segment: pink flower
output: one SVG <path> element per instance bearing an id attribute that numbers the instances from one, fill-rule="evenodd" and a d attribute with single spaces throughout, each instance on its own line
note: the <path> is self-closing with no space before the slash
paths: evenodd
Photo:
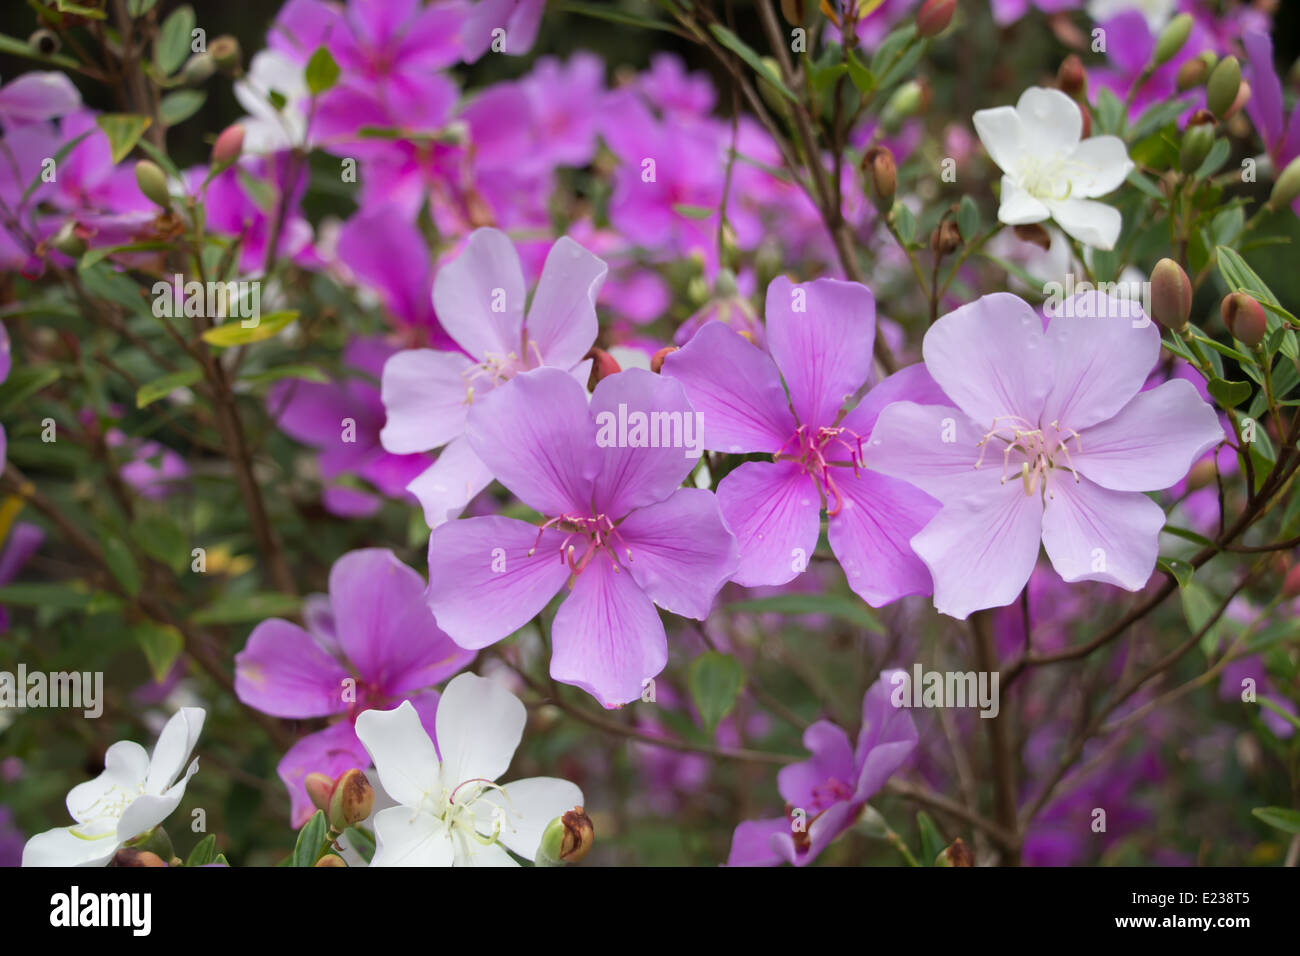
<path id="1" fill-rule="evenodd" d="M 911 482 L 943 501 L 943 509 L 910 543 L 934 576 L 936 608 L 955 617 L 1013 602 L 1029 578 L 1042 543 L 1056 570 L 1066 581 L 1098 580 L 1136 591 L 1145 585 L 1155 566 L 1158 533 L 1166 521 L 1162 508 L 1141 492 L 1167 488 L 1184 476 L 1195 459 L 1224 438 L 1215 412 L 1184 379 L 1141 391 L 1161 349 L 1159 329 L 1133 306 L 1090 291 L 1058 307 L 1046 329 L 1036 310 L 1009 293 L 990 294 L 939 319 L 922 341 L 925 364 L 949 401 L 942 404 L 895 403 L 882 411 L 865 456 L 868 466 Z"/>

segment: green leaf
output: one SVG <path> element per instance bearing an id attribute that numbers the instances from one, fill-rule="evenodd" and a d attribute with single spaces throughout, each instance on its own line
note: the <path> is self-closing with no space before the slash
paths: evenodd
<path id="1" fill-rule="evenodd" d="M 181 90 L 164 96 L 159 105 L 159 119 L 165 126 L 174 126 L 189 118 L 202 107 L 207 97 L 206 91 L 200 90 Z"/>
<path id="2" fill-rule="evenodd" d="M 1216 251 L 1218 268 L 1229 288 L 1235 291 L 1246 291 L 1268 304 L 1279 305 L 1278 300 L 1264 282 L 1236 251 L 1226 246 L 1217 246 Z"/>
<path id="3" fill-rule="evenodd" d="M 871 72 L 878 77 L 883 73 L 901 52 L 905 46 L 915 38 L 916 28 L 914 23 L 908 23 L 903 26 L 889 33 L 881 43 L 874 54 L 870 66 Z"/>
<path id="4" fill-rule="evenodd" d="M 848 72 L 851 80 L 859 92 L 864 96 L 872 92 L 876 85 L 876 78 L 869 68 L 862 64 L 854 53 L 850 52 L 847 62 Z"/>
<path id="5" fill-rule="evenodd" d="M 226 348 L 258 342 L 272 337 L 281 331 L 297 318 L 299 314 L 295 309 L 275 312 L 262 316 L 253 327 L 243 327 L 244 319 L 238 319 L 210 329 L 203 333 L 202 338 L 211 345 Z"/>
<path id="6" fill-rule="evenodd" d="M 152 124 L 151 117 L 134 114 L 107 113 L 98 115 L 95 122 L 105 133 L 109 140 L 112 162 L 116 164 L 121 162 L 133 149 L 146 129 Z"/>
<path id="7" fill-rule="evenodd" d="M 196 383 L 202 378 L 202 371 L 196 367 L 190 367 L 162 377 L 140 387 L 137 393 L 136 400 L 137 408 L 142 408 L 165 397 L 178 388 L 187 387 Z"/>
<path id="8" fill-rule="evenodd" d="M 134 18 L 138 18 L 148 13 L 156 4 L 158 0 L 128 0 L 127 7 L 128 14 Z"/>
<path id="9" fill-rule="evenodd" d="M 322 93 L 332 88 L 337 82 L 340 72 L 340 68 L 327 48 L 323 44 L 313 53 L 305 68 L 305 79 L 309 92 L 314 95 Z"/>
<path id="10" fill-rule="evenodd" d="M 970 242 L 974 237 L 979 229 L 980 217 L 978 208 L 972 197 L 964 194 L 959 205 L 957 221 L 963 242 Z"/>
<path id="11" fill-rule="evenodd" d="M 344 831 L 343 836 L 347 841 L 349 846 L 353 849 L 368 863 L 372 860 L 376 847 L 375 839 L 365 830 L 357 827 L 349 827 Z"/>
<path id="12" fill-rule="evenodd" d="M 33 396 L 59 379 L 62 374 L 58 368 L 45 365 L 25 365 L 16 367 L 7 381 L 0 385 L 0 412 L 8 413 L 21 406 Z"/>
<path id="13" fill-rule="evenodd" d="M 713 215 L 715 211 L 710 207 L 688 204 L 675 204 L 671 207 L 675 213 L 684 217 L 697 220 L 706 219 Z"/>
<path id="14" fill-rule="evenodd" d="M 1109 88 L 1102 88 L 1097 95 L 1095 109 L 1097 124 L 1099 134 L 1107 134 L 1118 135 L 1121 131 L 1124 124 L 1125 106 Z"/>
<path id="15" fill-rule="evenodd" d="M 315 366 L 300 364 L 292 364 L 243 375 L 239 380 L 244 383 L 256 385 L 266 384 L 288 378 L 323 384 L 328 384 L 331 378 Z"/>
<path id="16" fill-rule="evenodd" d="M 104 559 L 110 572 L 128 595 L 134 597 L 139 594 L 141 583 L 140 571 L 134 557 L 126 543 L 116 536 L 103 534 L 100 542 L 104 552 Z"/>
<path id="17" fill-rule="evenodd" d="M 693 661 L 689 668 L 688 681 L 693 699 L 708 734 L 712 736 L 721 720 L 733 709 L 744 680 L 743 669 L 732 655 L 709 651 L 702 654 Z"/>
<path id="18" fill-rule="evenodd" d="M 918 811 L 916 819 L 921 839 L 922 865 L 933 866 L 935 861 L 946 848 L 947 844 L 932 819 L 923 811 Z"/>
<path id="19" fill-rule="evenodd" d="M 1244 382 L 1228 381 L 1216 378 L 1207 383 L 1207 389 L 1211 395 L 1222 408 L 1226 410 L 1234 409 L 1251 396 L 1253 390 L 1249 383 Z"/>
<path id="20" fill-rule="evenodd" d="M 300 603 L 298 598 L 278 592 L 264 592 L 252 594 L 224 597 L 193 615 L 192 621 L 197 625 L 234 624 L 277 617 L 292 617 L 298 614 Z"/>
<path id="21" fill-rule="evenodd" d="M 1300 811 L 1287 808 L 1274 806 L 1268 807 L 1255 808 L 1251 811 L 1254 816 L 1268 825 L 1292 834 L 1300 834 Z"/>
<path id="22" fill-rule="evenodd" d="M 115 254 L 163 250 L 173 248 L 175 243 L 158 241 L 144 241 L 129 244 L 97 247 L 87 250 L 78 264 L 79 269 L 84 270 L 92 267 L 107 258 Z"/>
<path id="23" fill-rule="evenodd" d="M 58 166 L 75 147 L 91 134 L 92 130 L 86 130 L 63 145 L 50 157 L 56 174 Z M 42 163 L 42 170 L 36 174 L 25 190 L 19 206 L 25 206 L 30 198 L 43 182 L 44 168 Z"/>
<path id="24" fill-rule="evenodd" d="M 216 855 L 216 834 L 209 834 L 198 843 L 185 860 L 185 867 L 191 867 L 202 866 L 213 862 Z"/>
<path id="25" fill-rule="evenodd" d="M 189 5 L 183 5 L 172 12 L 164 21 L 154 45 L 154 64 L 162 76 L 169 76 L 183 64 L 190 53 L 192 38 L 192 32 L 196 24 L 195 13 Z"/>
<path id="26" fill-rule="evenodd" d="M 797 97 L 785 85 L 778 73 L 762 60 L 757 53 L 735 34 L 720 23 L 712 23 L 709 28 L 718 42 L 737 55 L 761 77 L 782 95 L 793 103 L 798 103 Z"/>
<path id="27" fill-rule="evenodd" d="M 1205 587 L 1195 580 L 1191 580 L 1180 589 L 1182 609 L 1191 633 L 1197 633 L 1206 624 L 1217 609 L 1219 602 Z M 1212 656 L 1219 644 L 1219 628 L 1222 623 L 1221 617 L 1202 637 L 1200 646 L 1206 657 Z"/>
<path id="28" fill-rule="evenodd" d="M 191 558 L 186 537 L 180 526 L 166 515 L 141 515 L 132 523 L 132 538 L 145 554 L 178 573 L 186 567 Z"/>
<path id="29" fill-rule="evenodd" d="M 582 2 L 563 2 L 558 5 L 560 10 L 637 28 L 658 30 L 673 33 L 679 33 L 678 28 L 668 22 L 628 13 L 616 8 L 612 9 L 606 5 L 608 1 L 602 4 Z"/>
<path id="30" fill-rule="evenodd" d="M 328 830 L 325 814 L 318 809 L 311 819 L 299 832 L 290 865 L 296 867 L 313 867 L 320 855 Z"/>
<path id="31" fill-rule="evenodd" d="M 894 204 L 890 214 L 897 232 L 904 243 L 910 245 L 915 238 L 917 226 L 916 219 L 910 208 L 900 201 Z"/>
<path id="32" fill-rule="evenodd" d="M 43 55 L 28 43 L 0 33 L 0 52 L 72 70 L 78 69 L 81 65 L 74 58 L 60 54 Z"/>
<path id="33" fill-rule="evenodd" d="M 1211 149 L 1195 173 L 1195 177 L 1201 179 L 1209 179 L 1227 160 L 1231 149 L 1229 141 L 1225 138 L 1220 138 L 1215 140 Z"/>
<path id="34" fill-rule="evenodd" d="M 148 663 L 155 682 L 161 683 L 166 677 L 183 649 L 184 643 L 181 633 L 174 627 L 147 620 L 135 625 L 132 629 L 132 636 L 141 649 Z"/>
<path id="35" fill-rule="evenodd" d="M 835 594 L 824 594 L 820 595 L 791 593 L 762 598 L 732 602 L 725 605 L 723 609 L 729 611 L 759 613 L 774 613 L 792 615 L 829 615 L 874 633 L 884 634 L 885 630 L 873 611 L 859 599 Z"/>
<path id="36" fill-rule="evenodd" d="M 82 581 L 67 583 L 17 583 L 0 587 L 0 604 L 30 607 L 48 607 L 69 610 L 81 610 L 90 606 L 96 595 L 87 589 Z"/>
<path id="37" fill-rule="evenodd" d="M 1159 558 L 1157 563 L 1159 567 L 1174 578 L 1180 588 L 1185 587 L 1190 583 L 1195 572 L 1195 568 L 1187 562 L 1176 559 Z"/>

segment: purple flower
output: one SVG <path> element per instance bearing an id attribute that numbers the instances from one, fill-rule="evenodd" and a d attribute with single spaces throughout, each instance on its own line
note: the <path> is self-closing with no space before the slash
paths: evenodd
<path id="1" fill-rule="evenodd" d="M 1030 576 L 1042 542 L 1057 572 L 1067 581 L 1098 580 L 1136 591 L 1144 586 L 1154 568 L 1164 511 L 1142 492 L 1167 488 L 1184 476 L 1195 459 L 1224 438 L 1216 414 L 1189 382 L 1180 379 L 1141 391 L 1161 351 L 1159 329 L 1132 304 L 1094 292 L 1081 294 L 1057 307 L 1046 330 L 1037 311 L 1008 292 L 987 295 L 937 320 L 922 340 L 925 365 L 949 400 L 941 405 L 898 402 L 881 413 L 865 457 L 869 466 L 912 482 L 944 502 L 942 511 L 910 542 L 934 576 L 936 608 L 957 618 L 1014 601 Z"/>
<path id="2" fill-rule="evenodd" d="M 1248 700 L 1253 703 L 1260 698 L 1268 698 L 1294 717 L 1298 715 L 1296 704 L 1278 692 L 1271 681 L 1263 660 L 1259 655 L 1248 655 L 1229 661 L 1220 673 L 1219 696 L 1222 700 L 1236 702 Z M 1269 730 L 1280 739 L 1288 739 L 1294 734 L 1294 725 L 1273 710 L 1256 704 L 1260 719 Z"/>
<path id="3" fill-rule="evenodd" d="M 25 522 L 19 522 L 14 525 L 0 552 L 0 586 L 9 584 L 44 542 L 45 533 L 39 526 Z M 0 606 L 0 634 L 6 633 L 9 628 L 9 617 L 7 608 Z M 0 428 L 0 453 L 4 445 L 4 431 Z M 0 470 L 4 463 L 0 458 Z"/>
<path id="4" fill-rule="evenodd" d="M 441 625 L 462 647 L 481 648 L 508 636 L 539 614 L 563 586 L 572 589 L 553 619 L 551 677 L 584 688 L 608 708 L 625 704 L 641 696 L 644 681 L 657 675 L 667 663 L 667 638 L 656 607 L 703 621 L 715 596 L 736 567 L 736 545 L 710 492 L 679 487 L 695 463 L 688 450 L 660 440 L 650 447 L 645 422 L 681 422 L 680 437 L 695 419 L 678 383 L 636 368 L 603 379 L 588 402 L 584 389 L 568 372 L 542 367 L 473 402 L 466 434 L 476 456 L 519 500 L 545 517 L 542 527 L 506 517 L 477 517 L 442 524 L 431 533 L 429 604 Z M 630 423 L 625 435 L 611 435 L 609 426 L 615 419 Z M 639 434 L 634 429 L 637 414 L 644 416 Z"/>
<path id="5" fill-rule="evenodd" d="M 0 123 L 6 128 L 27 123 L 41 122 L 63 116 L 81 107 L 80 93 L 65 74 L 55 71 L 32 71 L 19 76 L 0 88 Z"/>
<path id="6" fill-rule="evenodd" d="M 414 224 L 404 217 L 400 209 L 392 205 L 362 207 L 340 230 L 337 243 L 337 257 L 356 281 L 378 294 L 388 312 L 404 326 L 417 330 L 438 348 L 455 348 L 455 344 L 441 328 L 434 313 L 431 297 L 433 279 L 425 242 Z"/>
<path id="7" fill-rule="evenodd" d="M 499 51 L 517 57 L 528 52 L 535 42 L 545 5 L 545 0 L 479 0 L 466 15 L 460 34 L 463 58 L 467 62 L 476 62 L 494 43 L 494 31 L 501 30 L 500 39 L 504 42 Z"/>
<path id="8" fill-rule="evenodd" d="M 727 866 L 770 866 L 785 862 L 800 866 L 810 863 L 835 839 L 854 825 L 866 804 L 907 759 L 917 745 L 918 735 L 909 711 L 891 702 L 897 683 L 908 678 L 904 671 L 884 671 L 868 690 L 862 702 L 862 723 L 855 749 L 844 730 L 824 719 L 806 728 L 802 740 L 812 759 L 785 767 L 778 773 L 778 789 L 787 806 L 786 817 L 745 822 L 736 827 Z"/>
<path id="9" fill-rule="evenodd" d="M 1282 83 L 1274 66 L 1272 40 L 1266 33 L 1248 32 L 1241 38 L 1248 57 L 1246 77 L 1251 86 L 1251 94 L 1245 108 L 1256 128 L 1275 167 L 1279 172 L 1300 154 L 1300 107 L 1293 108 L 1288 118 L 1285 113 Z M 1300 216 L 1300 198 L 1291 205 Z"/>
<path id="10" fill-rule="evenodd" d="M 332 565 L 329 582 L 329 598 L 334 630 L 309 631 L 282 619 L 265 620 L 254 629 L 244 649 L 235 657 L 235 692 L 242 703 L 273 716 L 296 719 L 343 715 L 347 718 L 300 740 L 282 759 L 277 769 L 291 796 L 293 825 L 301 826 L 313 811 L 302 782 L 308 773 L 321 772 L 333 777 L 347 769 L 368 767 L 369 759 L 354 732 L 355 717 L 368 708 L 390 708 L 410 698 L 431 730 L 437 694 L 428 689 L 464 668 L 474 656 L 453 643 L 437 626 L 424 603 L 424 581 L 386 549 L 365 549 L 346 553 Z"/>
<path id="11" fill-rule="evenodd" d="M 787 583 L 807 568 L 819 538 L 821 510 L 828 510 L 830 546 L 843 567 L 851 589 L 875 607 L 907 595 L 931 592 L 929 573 L 907 544 L 940 507 L 933 498 L 903 481 L 864 467 L 863 451 L 882 407 L 898 399 L 939 400 L 941 394 L 920 365 L 905 370 L 877 386 L 852 412 L 842 413 L 842 405 L 868 381 L 875 330 L 875 303 L 869 288 L 826 278 L 796 286 L 780 276 L 767 286 L 766 335 L 770 357 L 720 322 L 704 326 L 684 348 L 669 355 L 662 371 L 682 384 L 693 407 L 703 415 L 706 448 L 733 454 L 766 453 L 775 461 L 743 463 L 720 482 L 717 493 L 722 512 L 740 547 L 740 565 L 734 581 L 747 587 Z"/>
<path id="12" fill-rule="evenodd" d="M 1121 101 L 1126 98 L 1129 90 L 1141 77 L 1152 57 L 1158 37 L 1141 11 L 1134 9 L 1119 13 L 1099 23 L 1108 39 L 1106 54 L 1108 66 L 1089 70 L 1089 85 L 1093 92 L 1108 87 Z M 1199 21 L 1194 23 L 1187 41 L 1176 55 L 1159 67 L 1143 84 L 1133 100 L 1130 117 L 1135 118 L 1152 105 L 1172 100 L 1180 96 L 1188 96 L 1188 111 L 1204 103 L 1204 90 L 1179 94 L 1177 87 L 1177 74 L 1183 63 L 1208 49 L 1226 53 Z"/>
<path id="13" fill-rule="evenodd" d="M 321 477 L 330 483 L 324 494 L 325 508 L 334 514 L 347 517 L 372 515 L 382 504 L 381 500 L 363 491 L 332 483 L 344 475 L 360 476 L 389 498 L 405 498 L 405 487 L 431 464 L 428 455 L 395 455 L 385 451 L 378 440 L 385 416 L 378 386 L 361 375 L 377 381 L 386 360 L 397 351 L 379 339 L 359 337 L 352 340 L 343 353 L 343 366 L 352 376 L 343 381 L 329 384 L 290 380 L 275 383 L 267 397 L 268 410 L 281 429 L 300 442 L 318 449 Z"/>
<path id="14" fill-rule="evenodd" d="M 585 383 L 590 365 L 584 360 L 597 334 L 595 299 L 606 272 L 605 263 L 565 236 L 552 247 L 525 318 L 525 281 L 519 258 L 507 235 L 497 229 L 480 229 L 471 234 L 461 255 L 439 269 L 433 288 L 433 303 L 443 327 L 462 351 L 409 350 L 396 354 L 383 366 L 382 396 L 388 419 L 380 435 L 384 449 L 396 454 L 424 452 L 446 445 L 438 460 L 407 487 L 420 501 L 430 528 L 460 514 L 469 501 L 489 484 L 493 476 L 463 437 L 468 409 L 496 387 L 524 371 L 547 365 L 570 371 Z"/>

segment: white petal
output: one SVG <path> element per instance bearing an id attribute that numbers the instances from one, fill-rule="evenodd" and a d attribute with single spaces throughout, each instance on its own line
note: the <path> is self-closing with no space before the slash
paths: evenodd
<path id="1" fill-rule="evenodd" d="M 502 847 L 496 844 L 484 845 L 469 837 L 462 834 L 456 834 L 456 849 L 455 866 L 488 867 L 511 867 L 520 865 Z"/>
<path id="2" fill-rule="evenodd" d="M 1071 154 L 1067 167 L 1072 189 L 1070 195 L 1076 198 L 1096 198 L 1107 194 L 1120 186 L 1134 166 L 1127 154 L 1123 141 L 1114 136 L 1095 136 L 1081 142 Z"/>
<path id="3" fill-rule="evenodd" d="M 149 770 L 149 756 L 142 746 L 132 741 L 120 741 L 109 747 L 105 755 L 105 769 L 96 779 L 76 785 L 68 794 L 66 804 L 70 815 L 76 820 L 83 823 L 102 816 L 103 800 L 115 789 L 121 789 L 133 794 L 137 793 L 146 781 Z"/>
<path id="4" fill-rule="evenodd" d="M 502 811 L 499 840 L 512 851 L 529 860 L 535 859 L 543 832 L 551 821 L 584 802 L 583 794 L 575 784 L 558 778 L 539 777 L 523 779 L 506 785 L 500 791 L 488 791 L 474 805 L 477 826 L 481 834 L 490 835 L 494 829 L 494 815 L 498 809 Z"/>
<path id="5" fill-rule="evenodd" d="M 1037 155 L 1067 155 L 1079 144 L 1082 133 L 1082 114 L 1077 103 L 1060 90 L 1036 87 L 1030 87 L 1023 92 L 1015 108 L 1022 128 L 1022 145 L 1025 152 Z"/>
<path id="6" fill-rule="evenodd" d="M 979 110 L 973 114 L 973 123 L 981 141 L 991 158 L 1004 172 L 1014 170 L 1018 165 L 1022 150 L 1021 139 L 1021 121 L 1014 107 L 1004 106 L 991 109 Z"/>
<path id="7" fill-rule="evenodd" d="M 1071 236 L 1086 245 L 1105 250 L 1113 249 L 1122 228 L 1122 218 L 1118 210 L 1104 203 L 1086 199 L 1068 199 L 1064 200 L 1048 200 L 1046 204 L 1052 213 L 1052 218 Z"/>
<path id="8" fill-rule="evenodd" d="M 435 748 L 410 701 L 404 701 L 396 708 L 388 711 L 368 710 L 359 715 L 356 721 L 357 736 L 373 760 L 377 774 L 384 788 L 394 800 L 406 807 L 417 807 L 428 794 L 441 795 L 439 765 Z"/>
<path id="9" fill-rule="evenodd" d="M 1009 225 L 1016 225 L 1040 222 L 1050 218 L 1050 211 L 1044 203 L 1023 189 L 1009 176 L 1003 175 L 1001 183 L 1001 198 L 998 215 L 1000 221 Z"/>
<path id="10" fill-rule="evenodd" d="M 29 839 L 24 847 L 21 866 L 36 867 L 102 866 L 111 859 L 119 844 L 114 833 L 110 832 L 97 839 L 88 839 L 74 832 L 74 828 L 57 828 L 38 834 Z"/>
<path id="11" fill-rule="evenodd" d="M 455 857 L 451 835 L 442 820 L 427 812 L 413 812 L 409 807 L 395 807 L 378 812 L 373 819 L 376 842 L 376 848 L 370 867 L 410 866 L 443 867 L 451 866 Z"/>
<path id="12" fill-rule="evenodd" d="M 439 702 L 436 717 L 436 734 L 444 765 L 444 778 L 451 787 L 468 780 L 495 781 L 508 767 L 521 738 L 526 719 L 526 709 L 520 700 L 496 682 L 470 674 L 461 674 L 448 684 Z"/>
<path id="13" fill-rule="evenodd" d="M 206 714 L 202 708 L 186 707 L 177 711 L 164 727 L 152 754 L 148 776 L 145 786 L 146 792 L 159 795 L 174 782 L 189 759 L 203 726 Z"/>

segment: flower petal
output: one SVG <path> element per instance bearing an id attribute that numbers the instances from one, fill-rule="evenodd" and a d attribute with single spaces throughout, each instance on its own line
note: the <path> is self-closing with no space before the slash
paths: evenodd
<path id="1" fill-rule="evenodd" d="M 1041 222 L 1049 218 L 1050 210 L 1042 201 L 1021 187 L 1011 176 L 1003 175 L 1001 182 L 1001 192 L 998 218 L 1000 222 L 1010 225 L 1017 225 Z"/>
<path id="2" fill-rule="evenodd" d="M 731 472 L 718 484 L 717 496 L 724 520 L 737 539 L 739 563 L 733 581 L 747 587 L 784 584 L 806 569 L 816 546 L 820 530 L 821 498 L 815 483 L 797 462 L 746 462 Z"/>
<path id="3" fill-rule="evenodd" d="M 778 866 L 783 859 L 773 848 L 773 841 L 790 835 L 791 821 L 785 817 L 742 822 L 735 829 L 730 851 L 726 865 L 730 867 L 753 866 Z"/>
<path id="4" fill-rule="evenodd" d="M 549 252 L 528 312 L 525 328 L 530 343 L 535 343 L 546 364 L 567 369 L 582 359 L 594 343 L 598 328 L 595 304 L 597 295 L 608 271 L 608 265 L 572 239 L 564 235 L 554 244 Z"/>
<path id="5" fill-rule="evenodd" d="M 810 754 L 810 759 L 783 767 L 778 774 L 778 789 L 783 799 L 789 804 L 811 813 L 820 809 L 827 796 L 818 790 L 824 790 L 828 782 L 834 780 L 851 786 L 856 777 L 852 745 L 842 729 L 827 720 L 820 720 L 805 728 L 801 741 Z"/>
<path id="6" fill-rule="evenodd" d="M 432 529 L 459 516 L 472 500 L 492 482 L 494 476 L 472 449 L 467 438 L 461 437 L 449 442 L 439 454 L 437 460 L 407 485 L 407 491 L 419 501 L 427 524 Z"/>
<path id="7" fill-rule="evenodd" d="M 620 564 L 658 606 L 677 614 L 703 620 L 707 617 L 716 594 L 738 568 L 738 555 L 736 541 L 725 525 L 715 496 L 706 490 L 684 488 L 676 491 L 663 502 L 633 511 L 618 527 L 618 534 L 631 556 L 625 561 L 622 547 L 618 547 Z"/>
<path id="8" fill-rule="evenodd" d="M 469 406 L 465 373 L 473 364 L 464 354 L 423 349 L 413 349 L 396 353 L 384 364 L 382 378 L 382 399 L 387 418 L 379 437 L 385 450 L 398 455 L 432 450 L 463 434 Z"/>
<path id="9" fill-rule="evenodd" d="M 341 712 L 345 709 L 341 694 L 342 682 L 350 676 L 348 670 L 318 644 L 307 631 L 289 622 L 270 618 L 255 627 L 242 651 L 235 656 L 235 694 L 242 703 L 273 716 L 295 719 L 318 717 Z"/>
<path id="10" fill-rule="evenodd" d="M 910 539 L 921 531 L 939 509 L 941 502 L 902 480 L 863 469 L 856 478 L 849 469 L 837 469 L 836 483 L 842 497 L 842 510 L 829 518 L 828 541 L 844 571 L 850 588 L 872 607 L 880 607 L 907 595 L 931 593 L 933 587 L 928 569 L 911 548 Z"/>
<path id="11" fill-rule="evenodd" d="M 1167 488 L 1183 478 L 1196 460 L 1213 446 L 1226 438 L 1214 408 L 1201 399 L 1192 383 L 1184 379 L 1175 379 L 1138 394 L 1113 417 L 1082 431 L 1079 451 L 1071 450 L 1073 464 L 1080 473 L 1106 488 L 1118 491 L 1149 491 Z"/>
<path id="12" fill-rule="evenodd" d="M 1129 159 L 1123 141 L 1115 136 L 1106 135 L 1092 137 L 1081 142 L 1074 149 L 1068 161 L 1070 181 L 1072 187 L 1071 195 L 1081 198 L 1094 198 L 1106 195 L 1119 187 L 1134 168 L 1134 164 Z"/>
<path id="13" fill-rule="evenodd" d="M 973 611 L 1012 603 L 1028 580 L 1037 559 L 1042 532 L 1043 502 L 1038 494 L 1026 495 L 1019 482 L 1010 482 L 997 492 L 966 498 L 945 505 L 921 533 L 912 539 L 913 548 L 931 570 L 934 583 L 934 604 L 938 611 L 963 620 Z"/>
<path id="14" fill-rule="evenodd" d="M 1021 148 L 1022 124 L 1016 109 L 1008 105 L 989 109 L 978 110 L 972 115 L 973 124 L 981 142 L 996 165 L 1005 172 L 1014 171 L 1018 165 Z"/>
<path id="15" fill-rule="evenodd" d="M 119 846 L 115 831 L 110 831 L 90 840 L 75 827 L 52 829 L 32 836 L 24 846 L 21 865 L 25 867 L 93 867 L 102 866 L 110 860 Z"/>
<path id="16" fill-rule="evenodd" d="M 1069 153 L 1080 141 L 1082 133 L 1082 114 L 1077 103 L 1060 90 L 1038 87 L 1029 87 L 1021 94 L 1015 109 L 1021 124 L 1021 148 L 1026 152 L 1039 155 L 1046 154 Z"/>
<path id="17" fill-rule="evenodd" d="M 419 807 L 430 793 L 436 798 L 441 792 L 440 782 L 443 778 L 434 744 L 424 727 L 417 711 L 408 699 L 392 710 L 367 710 L 358 715 L 355 725 L 356 735 L 370 756 L 384 790 L 402 807 L 405 816 L 410 817 L 412 808 Z"/>
<path id="18" fill-rule="evenodd" d="M 886 407 L 880 414 L 863 449 L 863 459 L 871 470 L 899 478 L 943 501 L 954 500 L 973 494 L 992 492 L 1001 487 L 1002 464 L 997 452 L 989 451 L 979 468 L 981 431 L 961 409 L 940 405 L 919 405 L 912 402 L 896 402 Z"/>
<path id="19" fill-rule="evenodd" d="M 842 404 L 862 386 L 869 375 L 875 330 L 875 304 L 871 291 L 863 284 L 824 278 L 796 285 L 780 275 L 768 285 L 765 309 L 766 328 L 769 348 L 789 390 L 792 405 L 800 423 L 812 428 L 834 424 Z"/>
<path id="20" fill-rule="evenodd" d="M 195 746 L 204 724 L 206 713 L 201 707 L 181 707 L 165 724 L 151 755 L 149 773 L 144 785 L 146 793 L 159 794 L 169 788 L 181 773 Z"/>
<path id="21" fill-rule="evenodd" d="M 1045 200 L 1054 220 L 1067 234 L 1084 244 L 1102 250 L 1113 249 L 1122 229 L 1122 217 L 1118 210 L 1104 203 L 1088 199 Z"/>
<path id="22" fill-rule="evenodd" d="M 1055 569 L 1065 581 L 1095 580 L 1117 585 L 1131 591 L 1142 589 L 1154 570 L 1158 551 L 1158 535 L 1165 522 L 1164 510 L 1144 494 L 1109 490 L 1083 477 L 1076 482 L 1070 475 L 1058 473 L 1059 479 L 1051 482 L 1043 518 L 1043 543 Z"/>
<path id="23" fill-rule="evenodd" d="M 543 833 L 551 821 L 584 802 L 582 791 L 573 783 L 552 777 L 534 777 L 508 783 L 499 791 L 488 791 L 474 804 L 477 828 L 483 835 L 491 835 L 494 827 L 494 814 L 500 811 L 502 823 L 499 839 L 508 849 L 529 860 L 535 860 Z"/>
<path id="24" fill-rule="evenodd" d="M 578 577 L 571 593 L 557 612 L 552 629 L 553 650 L 549 674 L 557 681 L 578 686 L 594 696 L 606 708 L 623 705 L 641 697 L 643 682 L 659 674 L 667 662 L 667 643 L 663 625 L 653 603 L 626 571 L 618 571 L 605 553 L 597 555 Z"/>
<path id="25" fill-rule="evenodd" d="M 682 383 L 691 406 L 703 416 L 706 448 L 731 453 L 777 452 L 797 428 L 775 364 L 768 355 L 721 322 L 711 322 L 699 330 L 685 346 L 667 355 L 661 373 Z"/>
<path id="26" fill-rule="evenodd" d="M 897 684 L 894 677 L 902 671 L 884 671 L 865 693 L 862 705 L 862 724 L 855 750 L 855 764 L 858 770 L 855 798 L 858 802 L 868 800 L 883 787 L 888 778 L 900 767 L 917 745 L 918 734 L 909 709 L 894 706 L 892 699 L 894 689 Z"/>
<path id="27" fill-rule="evenodd" d="M 481 360 L 492 354 L 506 356 L 513 353 L 520 358 L 525 298 L 525 284 L 520 260 L 512 242 L 505 233 L 493 228 L 479 228 L 470 234 L 460 255 L 440 267 L 434 280 L 432 298 L 439 322 L 451 337 L 474 358 Z"/>
<path id="28" fill-rule="evenodd" d="M 1036 427 L 1044 400 L 1051 388 L 1051 359 L 1038 313 L 1019 297 L 1008 293 L 996 293 L 984 296 L 941 317 L 930 328 L 923 339 L 923 356 L 928 370 L 950 399 L 979 425 L 990 429 L 999 417 L 1005 425 L 1007 416 L 1018 416 Z"/>
<path id="29" fill-rule="evenodd" d="M 494 781 L 506 771 L 520 742 L 527 717 L 524 704 L 500 683 L 467 672 L 456 677 L 446 687 L 439 703 L 436 718 L 438 746 L 442 756 L 442 772 L 444 787 L 453 788 L 467 781 Z"/>
<path id="30" fill-rule="evenodd" d="M 454 847 L 450 832 L 442 820 L 427 812 L 413 812 L 404 805 L 382 810 L 374 816 L 373 823 L 376 840 L 376 848 L 370 867 L 451 867 L 455 858 Z"/>

